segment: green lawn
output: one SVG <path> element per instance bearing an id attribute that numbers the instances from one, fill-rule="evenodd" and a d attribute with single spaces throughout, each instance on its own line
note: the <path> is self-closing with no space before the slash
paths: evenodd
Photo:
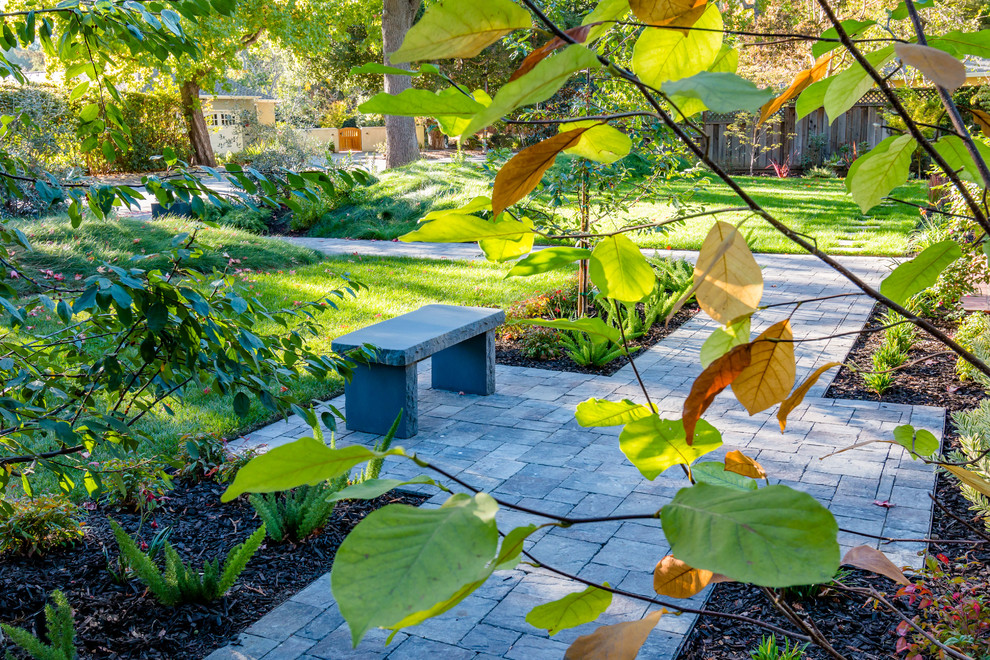
<path id="1" fill-rule="evenodd" d="M 918 212 L 914 208 L 886 201 L 864 216 L 847 194 L 842 179 L 820 179 L 757 177 L 740 176 L 736 179 L 765 208 L 793 228 L 814 238 L 823 249 L 836 254 L 865 254 L 894 255 L 906 253 L 910 232 L 917 226 Z M 410 231 L 421 217 L 430 211 L 456 207 L 479 195 L 490 195 L 492 175 L 478 164 L 434 163 L 422 161 L 382 175 L 378 182 L 355 192 L 352 204 L 329 211 L 311 231 L 312 236 L 391 239 Z M 701 179 L 672 179 L 666 183 L 674 192 L 688 194 L 688 212 L 742 205 L 727 186 L 713 177 Z M 634 237 L 642 246 L 698 249 L 713 222 L 712 218 L 698 218 L 662 234 L 642 234 Z M 754 251 L 786 253 L 800 251 L 763 220 L 750 220 L 744 227 Z M 630 209 L 628 217 L 648 221 L 674 216 L 674 208 L 668 205 L 640 203 Z M 912 181 L 893 194 L 916 203 L 924 202 L 924 182 Z M 748 214 L 741 212 L 719 216 L 724 220 L 738 223 Z M 627 218 L 617 218 L 601 225 L 605 230 L 623 224 Z M 564 213 L 573 217 L 577 210 L 571 208 Z"/>

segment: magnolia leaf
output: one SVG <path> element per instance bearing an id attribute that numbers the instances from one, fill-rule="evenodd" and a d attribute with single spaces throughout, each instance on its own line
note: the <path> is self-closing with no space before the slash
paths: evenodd
<path id="1" fill-rule="evenodd" d="M 568 47 L 561 52 L 538 63 L 533 70 L 517 79 L 502 86 L 489 106 L 474 116 L 461 134 L 465 138 L 483 129 L 519 107 L 545 101 L 560 89 L 575 72 L 587 69 L 596 69 L 602 67 L 597 54 L 584 46 L 575 44 Z"/>
<path id="2" fill-rule="evenodd" d="M 909 585 L 910 583 L 901 570 L 885 555 L 878 549 L 865 545 L 861 545 L 850 549 L 841 560 L 841 565 L 848 565 L 875 573 L 889 578 L 898 584 Z"/>
<path id="3" fill-rule="evenodd" d="M 916 294 L 934 285 L 945 268 L 963 256 L 961 248 L 954 240 L 949 239 L 929 246 L 913 259 L 898 266 L 881 282 L 880 293 L 897 303 L 903 305 Z"/>
<path id="4" fill-rule="evenodd" d="M 901 1 L 891 13 L 890 17 L 895 20 L 901 20 L 906 19 L 909 15 L 909 11 L 905 2 Z M 934 6 L 934 0 L 914 0 L 913 4 L 916 9 L 924 9 Z"/>
<path id="5" fill-rule="evenodd" d="M 656 275 L 637 245 L 623 234 L 604 237 L 594 248 L 589 264 L 589 276 L 602 296 L 622 302 L 633 303 L 641 301 L 653 292 L 657 283 Z"/>
<path id="6" fill-rule="evenodd" d="M 712 65 L 708 68 L 708 72 L 719 73 L 736 73 L 738 66 L 738 50 L 728 45 L 723 43 L 719 53 Z M 671 103 L 680 114 L 683 119 L 708 109 L 700 99 L 673 94 L 668 96 Z"/>
<path id="7" fill-rule="evenodd" d="M 463 116 L 452 116 L 438 115 L 434 116 L 442 133 L 450 137 L 459 136 L 468 125 L 474 115 Z M 478 89 L 471 93 L 471 98 L 483 107 L 487 107 L 491 105 L 493 99 L 483 89 Z M 438 92 L 438 96 L 447 96 L 458 95 L 463 96 L 462 92 L 454 87 L 450 87 Z"/>
<path id="8" fill-rule="evenodd" d="M 371 459 L 406 455 L 402 448 L 394 448 L 382 453 L 356 444 L 336 449 L 329 448 L 322 442 L 310 437 L 304 437 L 296 441 L 272 449 L 266 453 L 254 458 L 238 471 L 234 480 L 221 497 L 221 502 L 228 502 L 245 493 L 261 493 L 282 491 L 305 485 L 312 485 L 335 478 L 346 473 L 355 466 Z"/>
<path id="9" fill-rule="evenodd" d="M 363 113 L 399 116 L 439 116 L 468 118 L 485 109 L 485 106 L 465 94 L 437 94 L 423 89 L 407 89 L 397 94 L 379 93 L 358 107 L 359 111 Z"/>
<path id="10" fill-rule="evenodd" d="M 625 16 L 629 11 L 629 5 L 628 0 L 600 0 L 594 10 L 585 16 L 581 24 L 594 26 L 587 36 L 587 41 L 593 41 L 599 37 L 612 27 L 614 21 L 618 20 Z"/>
<path id="11" fill-rule="evenodd" d="M 824 54 L 842 46 L 838 39 L 838 32 L 833 26 L 821 34 L 821 41 L 817 41 L 812 44 L 812 54 L 815 58 L 819 58 Z M 871 20 L 865 21 L 859 21 L 854 19 L 851 19 L 840 22 L 843 29 L 851 39 L 858 39 L 868 28 L 873 26 L 876 22 Z M 835 41 L 826 41 L 830 39 Z"/>
<path id="12" fill-rule="evenodd" d="M 576 144 L 588 127 L 581 127 L 558 134 L 520 151 L 503 166 L 495 177 L 492 198 L 493 212 L 497 215 L 529 194 L 539 183 L 544 173 L 553 163 L 557 155 L 563 150 Z"/>
<path id="13" fill-rule="evenodd" d="M 850 67 L 833 78 L 824 95 L 824 107 L 831 124 L 856 104 L 874 84 L 874 80 L 862 66 L 855 62 Z M 865 54 L 865 58 L 875 69 L 880 70 L 894 55 L 894 49 L 891 45 L 878 50 Z"/>
<path id="14" fill-rule="evenodd" d="M 714 360 L 720 357 L 736 346 L 750 342 L 751 316 L 745 316 L 724 327 L 718 328 L 706 339 L 700 351 L 700 361 L 703 368 L 707 368 Z"/>
<path id="15" fill-rule="evenodd" d="M 576 144 L 565 149 L 565 153 L 582 157 L 598 162 L 610 164 L 628 155 L 632 146 L 632 141 L 629 136 L 609 125 L 592 120 L 577 122 L 569 122 L 561 127 L 569 129 L 586 128 Z"/>
<path id="16" fill-rule="evenodd" d="M 787 417 L 803 400 L 813 385 L 817 382 L 821 375 L 830 369 L 842 366 L 841 362 L 828 362 L 817 369 L 781 403 L 777 416 L 782 434 L 786 427 Z"/>
<path id="17" fill-rule="evenodd" d="M 583 427 L 599 427 L 621 425 L 650 416 L 654 412 L 649 407 L 635 403 L 627 399 L 618 402 L 601 399 L 590 398 L 586 401 L 579 403 L 576 409 L 575 417 L 579 425 Z"/>
<path id="18" fill-rule="evenodd" d="M 325 501 L 332 502 L 351 499 L 366 500 L 376 498 L 398 487 L 416 484 L 427 484 L 435 486 L 447 492 L 451 492 L 446 487 L 438 483 L 428 476 L 421 475 L 409 480 L 387 479 L 371 479 L 349 486 L 329 495 Z"/>
<path id="19" fill-rule="evenodd" d="M 507 82 L 512 82 L 529 72 L 541 61 L 555 51 L 569 44 L 558 36 L 554 37 L 541 47 L 531 51 L 516 70 L 512 73 Z M 595 26 L 593 23 L 579 26 L 564 31 L 569 36 L 577 43 L 584 43 Z"/>
<path id="20" fill-rule="evenodd" d="M 990 30 L 981 30 L 979 31 L 952 31 L 930 39 L 927 45 L 947 52 L 956 57 L 962 59 L 968 55 L 983 58 L 990 58 Z"/>
<path id="21" fill-rule="evenodd" d="M 753 312 L 761 300 L 763 289 L 762 272 L 740 232 L 733 225 L 723 222 L 716 222 L 705 239 L 698 257 L 694 273 L 696 295 L 699 305 L 706 314 L 723 325 Z"/>
<path id="22" fill-rule="evenodd" d="M 363 65 L 352 67 L 349 75 L 372 74 L 401 75 L 414 76 L 425 74 L 438 74 L 439 70 L 436 66 L 428 63 L 422 64 L 419 70 L 409 70 L 398 67 L 389 66 L 376 62 L 368 62 Z"/>
<path id="23" fill-rule="evenodd" d="M 541 527 L 536 525 L 529 525 L 515 528 L 505 535 L 500 548 L 498 556 L 492 566 L 493 570 L 509 570 L 515 567 L 518 563 L 524 547 L 524 541 L 534 532 Z"/>
<path id="24" fill-rule="evenodd" d="M 964 485 L 972 488 L 984 496 L 990 497 L 990 482 L 980 475 L 972 471 L 960 466 L 950 465 L 940 465 L 945 469 L 958 478 Z"/>
<path id="25" fill-rule="evenodd" d="M 796 119 L 799 120 L 822 107 L 828 88 L 835 79 L 834 77 L 829 77 L 812 84 L 799 95 L 795 103 L 795 107 Z"/>
<path id="26" fill-rule="evenodd" d="M 348 534 L 335 555 L 331 575 L 331 586 L 343 616 L 350 627 L 353 643 L 356 647 L 368 629 L 376 626 L 391 627 L 413 614 L 447 600 L 467 585 L 486 577 L 499 540 L 494 517 L 499 507 L 490 496 L 482 493 L 473 497 L 463 494 L 452 495 L 439 510 L 392 504 L 372 512 Z"/>
<path id="27" fill-rule="evenodd" d="M 990 137 L 990 113 L 985 112 L 974 108 L 970 108 L 970 112 L 973 114 L 974 120 L 981 130 L 984 136 Z"/>
<path id="28" fill-rule="evenodd" d="M 454 209 L 449 209 L 433 211 L 429 213 L 418 221 L 421 223 L 433 220 L 451 214 L 459 214 L 464 215 L 476 213 L 477 211 L 491 210 L 492 206 L 490 198 L 482 196 L 477 196 L 465 205 Z"/>
<path id="29" fill-rule="evenodd" d="M 957 58 L 942 50 L 925 45 L 910 43 L 897 43 L 894 47 L 897 55 L 904 63 L 913 66 L 924 74 L 929 80 L 951 92 L 965 84 L 967 76 L 965 65 Z"/>
<path id="30" fill-rule="evenodd" d="M 517 322 L 523 325 L 536 325 L 569 331 L 583 332 L 591 336 L 596 343 L 607 341 L 617 344 L 622 344 L 622 338 L 619 330 L 596 317 L 586 317 L 573 320 L 565 319 L 523 319 Z"/>
<path id="31" fill-rule="evenodd" d="M 655 25 L 687 13 L 696 7 L 705 5 L 705 0 L 698 2 L 694 0 L 629 0 L 629 6 L 634 14 L 641 22 Z"/>
<path id="32" fill-rule="evenodd" d="M 856 160 L 850 168 L 845 181 L 846 187 L 864 214 L 875 206 L 896 187 L 906 183 L 909 173 L 912 155 L 917 145 L 913 137 L 906 135 L 887 137 L 869 152 Z"/>
<path id="33" fill-rule="evenodd" d="M 501 216 L 494 222 L 483 219 L 476 216 L 451 212 L 428 222 L 422 223 L 413 231 L 399 237 L 400 242 L 440 242 L 451 243 L 480 241 L 484 239 L 499 238 L 510 240 L 520 240 L 527 234 L 532 235 L 532 228 L 522 222 Z"/>
<path id="34" fill-rule="evenodd" d="M 494 238 L 486 238 L 479 241 L 479 246 L 484 252 L 488 261 L 501 262 L 517 258 L 528 253 L 532 250 L 535 239 L 532 222 L 529 218 L 524 216 L 517 220 L 513 219 L 505 214 L 501 214 L 496 219 L 495 224 L 496 228 L 507 228 L 506 223 L 511 223 L 511 228 L 517 228 L 520 224 L 528 230 L 520 234 Z"/>
<path id="35" fill-rule="evenodd" d="M 506 276 L 528 276 L 542 273 L 557 269 L 568 267 L 576 261 L 590 258 L 592 252 L 586 248 L 563 247 L 551 247 L 534 252 L 516 263 Z"/>
<path id="36" fill-rule="evenodd" d="M 701 483 L 680 490 L 661 511 L 661 523 L 673 555 L 695 568 L 720 573 L 732 579 L 761 586 L 778 587 L 829 582 L 839 566 L 838 526 L 832 514 L 811 496 L 782 485 L 775 485 L 749 492 Z"/>
<path id="37" fill-rule="evenodd" d="M 751 358 L 750 364 L 732 381 L 731 386 L 736 397 L 751 415 L 766 409 L 784 400 L 794 386 L 796 371 L 794 344 L 790 341 L 793 337 L 789 320 L 784 320 L 773 325 L 756 338 L 752 343 Z"/>
<path id="38" fill-rule="evenodd" d="M 593 586 L 588 586 L 585 590 L 567 595 L 556 601 L 535 607 L 526 616 L 526 622 L 537 628 L 546 629 L 551 637 L 562 630 L 572 628 L 595 620 L 610 606 L 612 599 L 612 592 Z M 604 586 L 610 586 L 605 581 Z"/>
<path id="39" fill-rule="evenodd" d="M 692 444 L 694 435 L 695 425 L 720 392 L 724 390 L 751 362 L 752 344 L 743 344 L 734 348 L 710 364 L 695 380 L 688 396 L 683 405 L 682 418 L 688 445 Z"/>
<path id="40" fill-rule="evenodd" d="M 957 136 L 944 136 L 933 145 L 952 170 L 957 172 L 959 178 L 965 181 L 982 185 L 983 181 L 982 175 L 977 167 L 973 158 L 962 139 Z M 976 148 L 986 162 L 990 163 L 990 147 L 979 141 L 974 141 Z"/>
<path id="41" fill-rule="evenodd" d="M 692 466 L 692 475 L 697 482 L 734 488 L 741 490 L 755 490 L 759 487 L 753 479 L 725 469 L 725 463 L 711 461 L 698 463 Z"/>
<path id="42" fill-rule="evenodd" d="M 676 598 L 690 598 L 704 589 L 710 582 L 713 575 L 711 571 L 695 569 L 671 555 L 667 555 L 655 566 L 653 584 L 654 590 L 660 595 Z"/>
<path id="43" fill-rule="evenodd" d="M 831 61 L 831 54 L 818 58 L 814 66 L 799 73 L 788 88 L 779 96 L 762 107 L 758 124 L 762 124 L 772 115 L 778 111 L 786 102 L 797 96 L 811 85 L 824 77 Z"/>
<path id="44" fill-rule="evenodd" d="M 940 448 L 940 442 L 931 432 L 924 429 L 916 429 L 910 425 L 900 425 L 893 430 L 894 442 L 904 448 L 916 459 L 920 457 L 929 458 L 936 454 Z"/>
<path id="45" fill-rule="evenodd" d="M 680 464 L 689 465 L 698 458 L 716 449 L 722 445 L 721 435 L 715 427 L 703 420 L 698 421 L 695 431 L 694 442 L 690 446 L 687 442 L 684 426 L 681 420 L 665 420 L 655 414 L 626 424 L 619 436 L 620 449 L 629 460 L 648 479 L 653 480 L 671 466 Z"/>
<path id="46" fill-rule="evenodd" d="M 695 29 L 691 30 L 685 35 L 680 31 L 663 28 L 645 28 L 633 48 L 632 69 L 646 84 L 658 88 L 665 82 L 685 78 L 707 70 L 715 60 L 721 49 L 723 36 L 722 31 L 723 26 L 721 14 L 715 4 L 710 4 L 694 25 Z"/>
<path id="47" fill-rule="evenodd" d="M 767 474 L 762 466 L 755 460 L 745 455 L 740 450 L 734 450 L 727 453 L 725 460 L 724 467 L 725 471 L 737 474 L 753 479 L 767 479 Z"/>
<path id="48" fill-rule="evenodd" d="M 564 660 L 635 660 L 640 650 L 666 610 L 658 610 L 647 615 L 639 621 L 625 622 L 600 627 L 595 632 L 577 638 L 565 652 Z"/>
<path id="49" fill-rule="evenodd" d="M 510 0 L 486 0 L 482 3 L 471 0 L 445 0 L 430 6 L 420 20 L 408 30 L 401 47 L 388 57 L 392 63 L 453 58 L 471 58 L 512 30 L 532 27 L 532 19 L 526 10 Z"/>
<path id="50" fill-rule="evenodd" d="M 700 100 L 708 110 L 721 113 L 743 110 L 753 112 L 770 99 L 772 92 L 768 89 L 760 89 L 753 83 L 733 73 L 703 71 L 691 76 L 664 83 L 663 92 L 680 98 Z"/>

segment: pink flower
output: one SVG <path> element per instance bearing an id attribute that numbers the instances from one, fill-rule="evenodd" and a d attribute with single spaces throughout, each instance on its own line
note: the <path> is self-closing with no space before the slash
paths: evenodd
<path id="1" fill-rule="evenodd" d="M 134 244 L 138 244 L 140 242 L 140 238 L 134 238 L 133 241 Z"/>
<path id="2" fill-rule="evenodd" d="M 211 390 L 211 388 L 207 387 L 203 389 L 203 393 L 206 394 L 210 394 Z"/>
<path id="3" fill-rule="evenodd" d="M 79 281 L 83 279 L 81 274 L 76 274 L 74 277 L 75 281 Z"/>
<path id="4" fill-rule="evenodd" d="M 10 278 L 13 279 L 20 279 L 20 274 L 15 270 L 11 270 L 10 273 Z"/>

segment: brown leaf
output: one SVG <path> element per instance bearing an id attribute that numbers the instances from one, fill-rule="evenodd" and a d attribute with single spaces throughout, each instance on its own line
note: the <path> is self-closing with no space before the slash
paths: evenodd
<path id="1" fill-rule="evenodd" d="M 990 483 L 980 475 L 972 471 L 960 466 L 950 465 L 940 465 L 957 477 L 964 485 L 969 486 L 986 496 L 990 496 Z"/>
<path id="2" fill-rule="evenodd" d="M 825 76 L 833 53 L 828 53 L 819 58 L 811 68 L 800 72 L 785 91 L 780 95 L 763 106 L 758 124 L 764 123 L 769 117 L 775 113 L 789 100 L 796 97 L 805 89 Z"/>
<path id="3" fill-rule="evenodd" d="M 508 207 L 522 199 L 534 189 L 560 152 L 575 145 L 590 127 L 583 127 L 558 134 L 519 152 L 503 166 L 495 178 L 492 199 L 493 212 L 496 217 Z"/>
<path id="4" fill-rule="evenodd" d="M 787 397 L 794 385 L 796 372 L 794 344 L 790 341 L 793 337 L 789 320 L 784 320 L 773 325 L 756 338 L 752 343 L 751 362 L 732 382 L 731 387 L 737 398 L 751 415 L 766 409 L 782 401 Z"/>
<path id="5" fill-rule="evenodd" d="M 990 114 L 981 110 L 970 108 L 970 112 L 972 113 L 977 124 L 985 136 L 990 137 Z"/>
<path id="6" fill-rule="evenodd" d="M 665 20 L 659 21 L 656 25 L 672 28 L 681 28 L 677 30 L 682 33 L 685 38 L 689 36 L 691 27 L 696 23 L 707 10 L 707 0 L 703 2 L 697 3 L 696 6 L 686 12 Z"/>
<path id="7" fill-rule="evenodd" d="M 683 406 L 682 417 L 688 446 L 692 444 L 695 428 L 698 421 L 720 392 L 724 390 L 750 363 L 752 345 L 747 343 L 734 347 L 724 355 L 715 360 L 697 377 Z"/>
<path id="8" fill-rule="evenodd" d="M 740 232 L 732 224 L 717 221 L 710 231 L 701 247 L 694 272 L 696 298 L 703 311 L 724 326 L 740 317 L 753 312 L 761 299 L 763 291 L 763 281 L 762 272 Z"/>
<path id="9" fill-rule="evenodd" d="M 746 456 L 739 450 L 735 450 L 727 453 L 725 460 L 725 471 L 731 472 L 755 479 L 766 479 L 767 475 L 763 467 L 756 461 Z"/>
<path id="10" fill-rule="evenodd" d="M 896 43 L 894 47 L 897 55 L 903 62 L 920 70 L 929 80 L 951 92 L 965 84 L 967 75 L 963 62 L 946 52 L 929 46 L 909 43 Z"/>
<path id="11" fill-rule="evenodd" d="M 804 382 L 793 391 L 789 397 L 782 402 L 777 415 L 782 434 L 785 431 L 788 414 L 801 403 L 809 390 L 817 381 L 824 372 L 834 367 L 841 366 L 841 362 L 829 362 L 815 370 Z"/>
<path id="12" fill-rule="evenodd" d="M 710 581 L 710 584 L 714 584 L 730 582 L 734 582 L 737 581 L 722 574 L 718 573 L 714 573 Z"/>
<path id="13" fill-rule="evenodd" d="M 629 5 L 635 15 L 640 21 L 653 25 L 665 25 L 674 19 L 700 7 L 706 7 L 707 0 L 630 0 Z"/>
<path id="14" fill-rule="evenodd" d="M 671 555 L 667 555 L 655 566 L 653 586 L 658 594 L 674 598 L 688 598 L 700 592 L 711 582 L 713 575 L 711 571 L 693 568 Z"/>
<path id="15" fill-rule="evenodd" d="M 595 632 L 577 638 L 565 652 L 564 660 L 635 660 L 642 646 L 666 610 L 659 610 L 649 614 L 641 620 L 599 627 Z"/>
<path id="16" fill-rule="evenodd" d="M 554 37 L 544 45 L 531 51 L 507 81 L 512 82 L 530 71 L 541 61 L 555 51 L 569 44 L 559 37 Z M 569 29 L 564 31 L 576 42 L 581 43 L 585 42 L 591 29 L 602 22 L 596 22 Z"/>
<path id="17" fill-rule="evenodd" d="M 852 566 L 888 577 L 899 584 L 906 585 L 911 584 L 901 570 L 888 558 L 881 551 L 866 545 L 851 548 L 842 559 L 841 564 Z"/>

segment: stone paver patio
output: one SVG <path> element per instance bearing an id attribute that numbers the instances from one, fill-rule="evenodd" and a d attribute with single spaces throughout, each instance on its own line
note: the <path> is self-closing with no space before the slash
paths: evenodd
<path id="1" fill-rule="evenodd" d="M 624 458 L 617 444 L 620 427 L 584 429 L 572 418 L 576 404 L 591 397 L 643 399 L 630 366 L 609 377 L 497 366 L 497 394 L 486 397 L 431 390 L 428 363 L 420 364 L 420 433 L 397 443 L 503 501 L 559 515 L 602 516 L 656 511 L 687 483 L 677 467 L 649 482 Z M 878 542 L 852 532 L 901 538 L 927 537 L 931 516 L 932 471 L 890 444 L 874 444 L 821 460 L 828 453 L 856 443 L 889 436 L 893 428 L 906 422 L 941 436 L 945 416 L 942 408 L 823 399 L 832 371 L 810 391 L 805 403 L 792 413 L 786 435 L 781 435 L 774 409 L 751 417 L 728 395 L 722 394 L 704 416 L 722 432 L 725 445 L 706 460 L 721 460 L 728 451 L 740 449 L 763 464 L 772 479 L 810 493 L 829 506 L 839 522 L 842 548 Z M 599 621 L 550 636 L 524 622 L 529 609 L 583 587 L 545 569 L 525 567 L 496 574 L 485 586 L 447 614 L 400 633 L 387 648 L 384 631 L 371 632 L 357 649 L 351 649 L 349 632 L 332 598 L 328 573 L 250 627 L 235 644 L 213 652 L 208 659 L 327 660 L 362 658 L 472 660 L 561 658 L 570 642 L 602 625 L 641 617 L 656 606 L 618 595 Z M 539 531 L 531 537 L 526 549 L 559 569 L 645 595 L 652 595 L 652 567 L 669 550 L 658 521 L 625 521 Z M 689 385 L 701 370 L 697 353 L 715 323 L 700 314 L 635 360 L 661 415 L 677 417 Z M 851 291 L 849 284 L 808 256 L 758 255 L 766 282 L 765 304 Z M 802 305 L 792 316 L 797 339 L 860 330 L 873 306 L 868 298 L 856 295 Z M 472 258 L 479 254 L 475 246 L 432 246 L 319 239 L 318 248 L 326 252 Z M 664 615 L 641 651 L 640 658 L 674 658 L 696 617 Z M 820 364 L 844 358 L 856 337 L 852 336 L 796 344 L 799 381 Z M 291 418 L 251 434 L 245 445 L 274 447 L 312 433 L 301 419 Z M 877 283 L 890 265 L 883 259 L 847 258 L 842 261 L 869 282 Z M 921 543 L 889 543 L 882 548 L 898 564 L 920 564 Z M 791 313 L 792 306 L 761 310 L 754 318 L 753 335 Z M 388 459 L 383 477 L 408 478 L 424 472 L 410 462 Z M 503 507 L 498 516 L 501 529 L 542 520 Z M 338 434 L 338 442 L 372 445 L 378 437 L 344 430 Z M 684 603 L 695 608 L 705 603 L 710 589 Z M 439 506 L 448 496 L 441 492 L 423 506 Z M 345 402 L 342 396 L 332 402 L 340 409 Z M 873 503 L 889 499 L 890 509 Z"/>

